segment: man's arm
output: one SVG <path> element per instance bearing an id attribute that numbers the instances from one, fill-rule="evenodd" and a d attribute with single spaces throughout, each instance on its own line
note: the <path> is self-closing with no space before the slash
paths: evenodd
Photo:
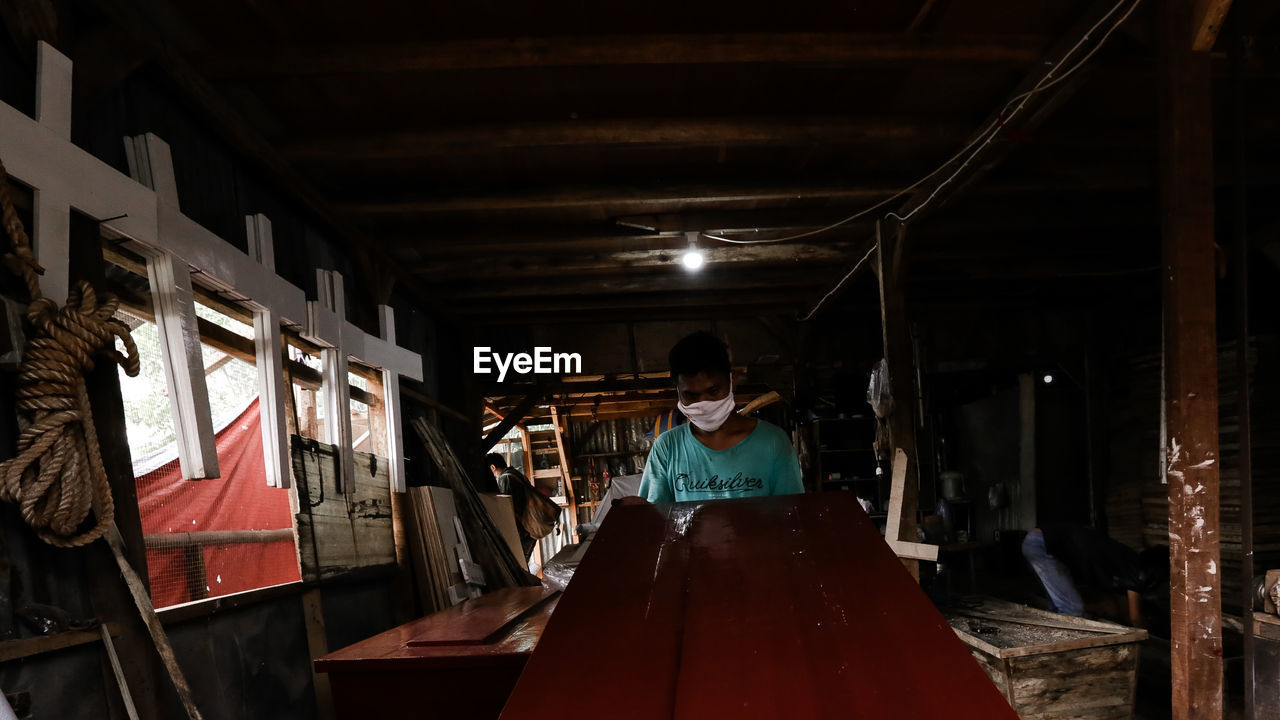
<path id="1" fill-rule="evenodd" d="M 782 440 L 773 480 L 771 495 L 803 494 L 805 492 L 801 470 L 796 451 L 783 434 Z"/>
<path id="2" fill-rule="evenodd" d="M 655 441 L 646 461 L 638 496 L 652 503 L 658 503 L 675 502 L 673 486 L 665 456 L 665 443 Z"/>

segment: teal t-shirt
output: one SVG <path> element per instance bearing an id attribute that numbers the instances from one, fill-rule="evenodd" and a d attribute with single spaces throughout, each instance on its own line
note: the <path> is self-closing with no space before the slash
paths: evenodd
<path id="1" fill-rule="evenodd" d="M 694 436 L 688 423 L 659 435 L 650 452 L 645 466 L 639 496 L 653 503 L 680 502 L 804 493 L 797 455 L 784 431 L 772 424 L 757 419 L 756 428 L 735 446 L 722 450 L 711 450 Z"/>

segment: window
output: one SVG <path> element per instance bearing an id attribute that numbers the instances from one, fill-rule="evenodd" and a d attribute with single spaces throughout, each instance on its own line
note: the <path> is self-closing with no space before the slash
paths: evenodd
<path id="1" fill-rule="evenodd" d="M 153 604 L 158 608 L 300 580 L 291 491 L 267 485 L 258 399 L 259 386 L 251 318 L 242 308 L 200 290 L 195 308 L 200 334 L 203 365 L 216 444 L 220 477 L 195 481 L 184 480 L 179 466 L 177 440 L 169 401 L 158 328 L 153 319 L 146 279 L 131 271 L 126 267 L 113 268 L 109 274 L 123 300 L 118 316 L 131 327 L 139 350 L 141 371 L 135 379 L 120 373 L 128 436 L 138 493 Z M 109 252 L 108 257 L 127 263 L 129 256 Z"/>

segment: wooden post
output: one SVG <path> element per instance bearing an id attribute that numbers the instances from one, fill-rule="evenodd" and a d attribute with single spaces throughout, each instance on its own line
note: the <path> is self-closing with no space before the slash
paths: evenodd
<path id="1" fill-rule="evenodd" d="M 1173 720 L 1223 718 L 1223 675 L 1220 592 L 1218 423 L 1211 84 L 1210 54 L 1191 50 L 1194 25 L 1190 0 L 1165 0 L 1157 7 L 1161 35 L 1160 120 L 1165 392 L 1168 443 L 1166 476 L 1169 496 L 1172 700 Z"/>
<path id="2" fill-rule="evenodd" d="M 904 262 L 901 253 L 905 240 L 905 226 L 899 223 L 877 224 L 877 244 L 876 263 L 880 292 L 883 343 L 893 399 L 893 408 L 888 420 L 892 446 L 904 453 L 907 458 L 901 505 L 901 521 L 898 537 L 887 537 L 892 542 L 904 540 L 914 544 L 917 540 L 917 513 L 919 486 L 919 467 L 916 440 L 916 401 L 914 355 L 902 283 Z M 918 581 L 919 575 L 919 561 L 904 558 L 904 563 Z"/>
<path id="3" fill-rule="evenodd" d="M 1036 378 L 1033 374 L 1026 373 L 1019 375 L 1019 483 L 1016 498 L 1017 506 L 1014 510 L 1020 526 L 1028 528 L 1035 527 L 1037 520 L 1036 479 L 1036 403 L 1035 398 Z"/>
<path id="4" fill-rule="evenodd" d="M 165 686 L 164 669 L 130 597 L 107 543 L 97 542 L 83 549 L 86 554 L 87 580 L 93 612 L 102 620 L 112 625 L 121 664 L 139 714 L 144 720 L 158 720 L 167 715 L 168 690 Z M 128 547 L 128 560 L 133 567 L 146 568 L 145 545 L 128 442 L 118 365 L 100 361 L 86 377 L 86 387 L 89 393 L 104 464 L 107 471 L 116 510 L 115 524 Z M 98 224 L 73 213 L 70 226 L 70 254 L 67 271 L 70 282 L 88 281 L 99 289 L 105 285 L 103 256 Z"/>

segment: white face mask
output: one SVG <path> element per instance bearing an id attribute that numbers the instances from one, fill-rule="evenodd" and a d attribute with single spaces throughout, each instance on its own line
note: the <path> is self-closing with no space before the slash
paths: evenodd
<path id="1" fill-rule="evenodd" d="M 729 393 L 723 399 L 702 401 L 689 404 L 678 402 L 678 408 L 696 428 L 705 432 L 713 432 L 719 429 L 733 412 L 735 406 L 732 386 Z"/>

